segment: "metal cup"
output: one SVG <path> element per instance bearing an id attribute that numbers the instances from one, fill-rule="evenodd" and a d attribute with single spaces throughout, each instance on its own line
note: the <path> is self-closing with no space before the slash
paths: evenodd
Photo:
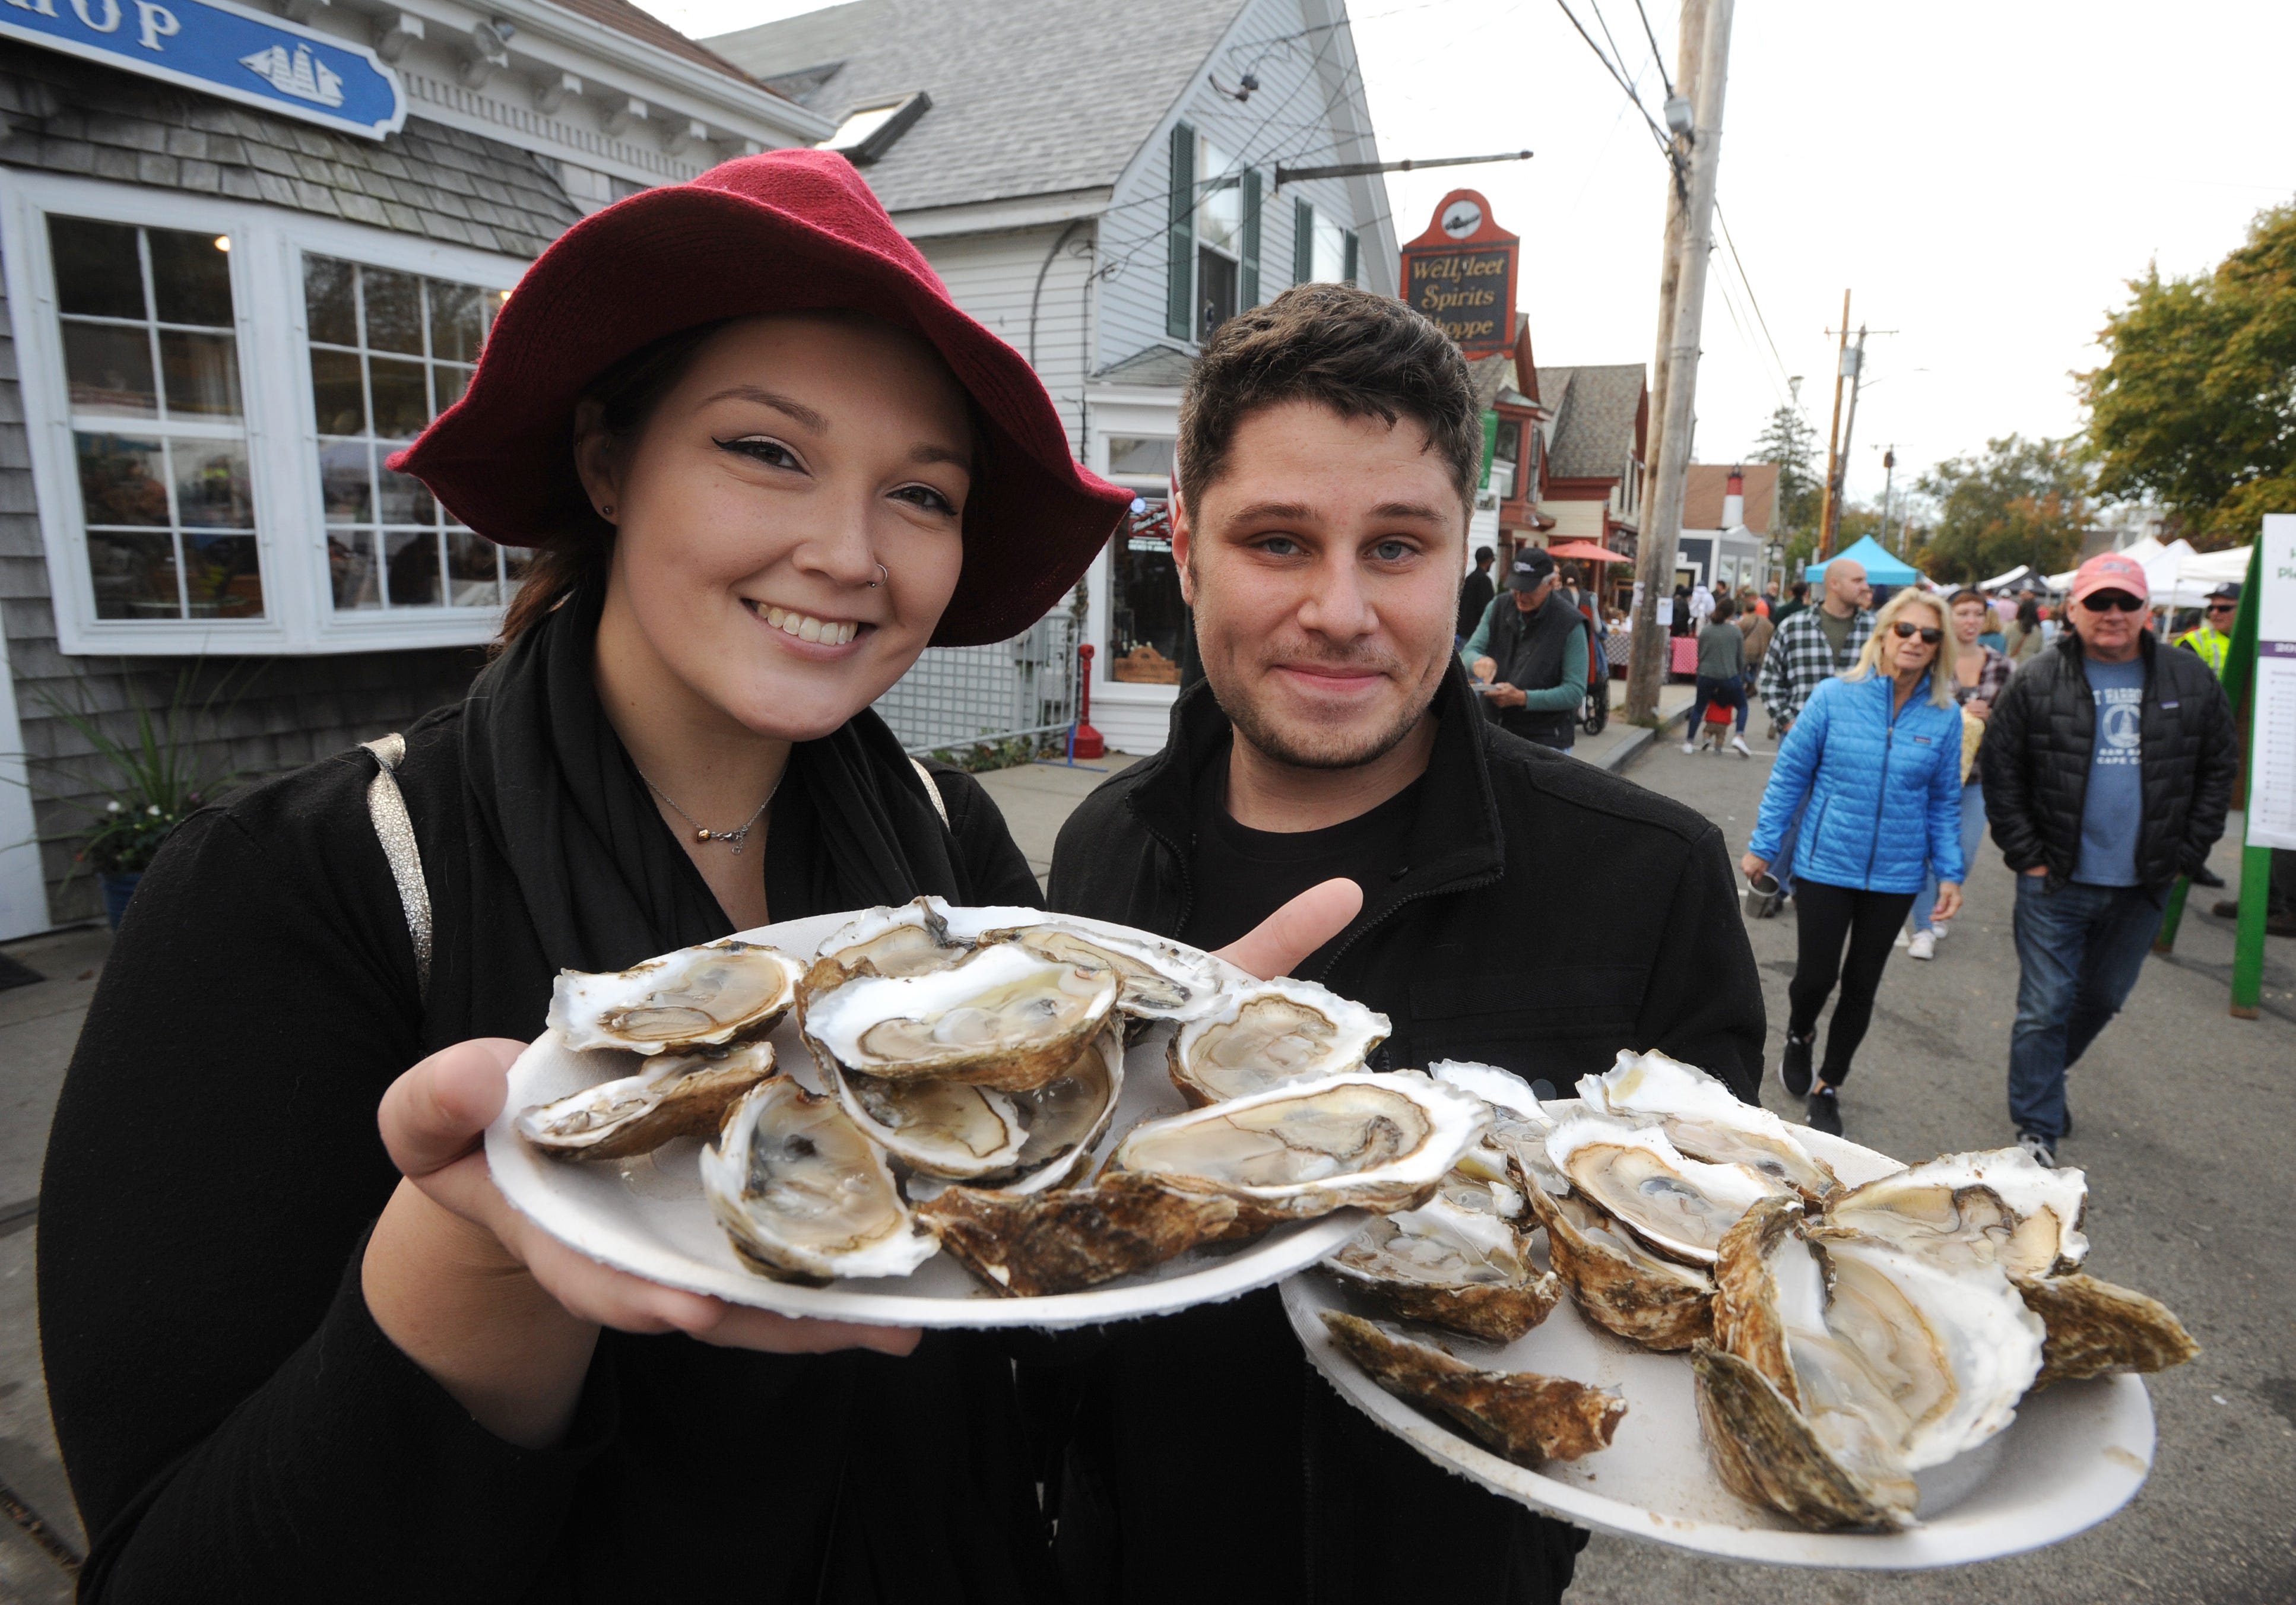
<path id="1" fill-rule="evenodd" d="M 1742 896 L 1742 905 L 1744 916 L 1749 919 L 1764 919 L 1775 916 L 1782 898 L 1780 884 L 1773 875 L 1766 872 L 1752 878 Z"/>

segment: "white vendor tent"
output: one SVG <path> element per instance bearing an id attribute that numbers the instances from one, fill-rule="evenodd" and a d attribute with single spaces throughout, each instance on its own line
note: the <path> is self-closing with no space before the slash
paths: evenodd
<path id="1" fill-rule="evenodd" d="M 2223 583 L 2242 581 L 2247 571 L 2251 549 L 2245 546 L 2205 553 L 2198 553 L 2182 537 L 2166 545 L 2150 536 L 2124 549 L 2121 553 L 2144 566 L 2153 605 L 2182 608 L 2202 606 L 2210 591 Z M 2063 591 L 2070 586 L 2076 569 L 2047 577 L 2052 590 Z"/>
<path id="2" fill-rule="evenodd" d="M 2005 573 L 1978 582 L 1977 588 L 1989 593 L 2002 589 L 2023 578 L 2032 572 L 2029 565 L 2021 564 Z"/>

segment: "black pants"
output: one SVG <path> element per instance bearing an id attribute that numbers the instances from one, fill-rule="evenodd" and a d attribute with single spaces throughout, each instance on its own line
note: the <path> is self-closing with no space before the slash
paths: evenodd
<path id="1" fill-rule="evenodd" d="M 1837 1088 L 1842 1084 L 1869 1024 L 1874 998 L 1898 930 L 1906 921 L 1915 894 L 1864 891 L 1800 879 L 1793 884 L 1799 946 L 1797 968 L 1789 989 L 1789 1035 L 1802 1038 L 1813 1034 L 1819 1013 L 1839 979 L 1841 995 L 1833 1017 L 1818 1079 Z M 1845 937 L 1848 943 L 1847 962 L 1842 956 Z"/>

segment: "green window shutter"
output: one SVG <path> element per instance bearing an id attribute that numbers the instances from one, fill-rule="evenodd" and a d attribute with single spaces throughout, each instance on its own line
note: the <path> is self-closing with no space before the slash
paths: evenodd
<path id="1" fill-rule="evenodd" d="M 1344 258 L 1343 280 L 1349 283 L 1357 283 L 1358 274 L 1358 236 L 1355 231 L 1348 231 L 1344 236 Z"/>
<path id="2" fill-rule="evenodd" d="M 1492 465 L 1494 461 L 1499 424 L 1498 415 L 1495 410 L 1485 410 L 1481 415 L 1482 447 L 1481 472 L 1478 483 L 1480 488 L 1490 488 Z M 1354 234 L 1348 235 L 1350 243 L 1349 257 L 1352 268 Z"/>
<path id="3" fill-rule="evenodd" d="M 1262 201 L 1261 173 L 1256 168 L 1249 168 L 1242 175 L 1242 214 L 1240 307 L 1250 308 L 1260 302 L 1260 275 Z"/>
<path id="4" fill-rule="evenodd" d="M 1315 210 L 1311 203 L 1295 200 L 1295 225 L 1292 281 L 1295 284 L 1309 283 L 1313 279 Z"/>
<path id="5" fill-rule="evenodd" d="M 1195 135 L 1191 126 L 1177 124 L 1171 133 L 1168 238 L 1168 334 L 1179 339 L 1190 339 L 1193 332 L 1194 270 Z"/>

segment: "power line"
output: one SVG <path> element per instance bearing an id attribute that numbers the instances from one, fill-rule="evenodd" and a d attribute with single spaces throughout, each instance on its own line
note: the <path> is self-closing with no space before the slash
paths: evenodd
<path id="1" fill-rule="evenodd" d="M 1652 49 L 1653 61 L 1660 74 L 1662 85 L 1669 100 L 1675 98 L 1675 90 L 1663 62 L 1663 56 L 1642 0 L 1634 0 Z"/>
<path id="2" fill-rule="evenodd" d="M 1556 0 L 1557 4 L 1582 39 L 1617 83 L 1646 124 L 1662 152 L 1672 160 L 1673 146 L 1670 139 L 1644 105 L 1636 88 L 1624 75 L 1622 68 L 1615 64 L 1587 31 L 1565 0 Z"/>
<path id="3" fill-rule="evenodd" d="M 1786 373 L 1787 369 L 1759 305 L 1759 299 L 1735 246 L 1718 197 L 1716 203 L 1717 217 L 1721 225 L 1722 233 L 1741 283 L 1744 286 L 1748 299 L 1782 376 Z"/>

